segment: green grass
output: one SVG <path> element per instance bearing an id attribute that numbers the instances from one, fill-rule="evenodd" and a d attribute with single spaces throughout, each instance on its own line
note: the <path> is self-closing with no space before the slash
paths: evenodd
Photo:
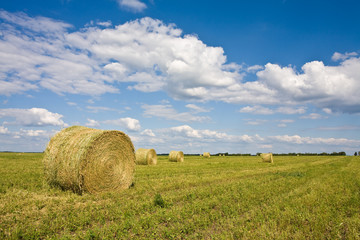
<path id="1" fill-rule="evenodd" d="M 84 194 L 80 196 L 69 191 L 63 191 L 49 187 L 44 181 L 41 159 L 43 154 L 25 153 L 0 153 L 0 239 L 185 239 L 360 239 L 360 157 L 326 156 L 274 157 L 274 164 L 262 163 L 259 157 L 212 157 L 208 159 L 186 156 L 183 163 L 168 162 L 167 157 L 159 156 L 157 166 L 136 166 L 135 184 L 129 189 L 120 193 L 107 193 L 95 195 Z"/>

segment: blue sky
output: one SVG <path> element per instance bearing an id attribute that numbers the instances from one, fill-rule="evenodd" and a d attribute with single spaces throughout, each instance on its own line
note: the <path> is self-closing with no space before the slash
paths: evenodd
<path id="1" fill-rule="evenodd" d="M 186 153 L 217 152 L 242 153 L 271 152 L 283 153 L 294 152 L 323 152 L 344 151 L 350 155 L 360 150 L 360 46 L 360 17 L 357 12 L 360 6 L 359 1 L 305 1 L 285 0 L 251 1 L 226 1 L 105 0 L 99 1 L 67 0 L 35 1 L 13 0 L 0 2 L 0 151 L 43 151 L 52 135 L 63 128 L 73 125 L 81 125 L 95 128 L 122 130 L 130 136 L 136 148 L 153 148 L 159 153 L 167 153 L 172 150 L 181 150 Z"/>

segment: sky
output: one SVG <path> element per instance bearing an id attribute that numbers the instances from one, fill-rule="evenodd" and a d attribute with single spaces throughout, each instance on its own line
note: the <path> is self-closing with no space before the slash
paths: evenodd
<path id="1" fill-rule="evenodd" d="M 360 2 L 356 0 L 255 0 L 251 1 L 127 0 L 13 0 L 0 2 L 0 151 L 39 152 L 43 151 L 51 137 L 63 128 L 78 125 L 107 130 L 119 130 L 128 134 L 136 148 L 154 148 L 157 153 L 166 153 L 179 149 L 185 153 L 254 153 L 263 152 L 286 153 L 328 153 L 345 151 L 349 156 L 360 150 L 360 29 Z"/>

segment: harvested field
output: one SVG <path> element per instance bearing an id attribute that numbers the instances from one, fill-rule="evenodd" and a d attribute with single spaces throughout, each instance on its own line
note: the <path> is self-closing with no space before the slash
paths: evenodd
<path id="1" fill-rule="evenodd" d="M 100 239 L 106 238 L 143 239 L 318 239 L 360 239 L 360 191 L 360 162 L 358 157 L 344 156 L 277 156 L 274 164 L 264 164 L 258 156 L 240 157 L 224 157 L 212 156 L 209 160 L 199 156 L 187 156 L 183 164 L 175 164 L 168 161 L 168 156 L 158 156 L 158 164 L 150 168 L 144 165 L 136 165 L 135 184 L 130 188 L 121 192 L 102 193 L 94 195 L 85 193 L 81 196 L 72 192 L 49 187 L 43 180 L 42 153 L 27 153 L 20 155 L 16 153 L 0 153 L 0 239 L 35 239 L 44 238 L 57 239 L 61 238 Z"/>

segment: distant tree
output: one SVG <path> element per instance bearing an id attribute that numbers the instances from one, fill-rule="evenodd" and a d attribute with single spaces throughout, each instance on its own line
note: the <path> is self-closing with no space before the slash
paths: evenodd
<path id="1" fill-rule="evenodd" d="M 356 153 L 355 151 L 354 156 L 357 156 L 357 152 Z"/>

